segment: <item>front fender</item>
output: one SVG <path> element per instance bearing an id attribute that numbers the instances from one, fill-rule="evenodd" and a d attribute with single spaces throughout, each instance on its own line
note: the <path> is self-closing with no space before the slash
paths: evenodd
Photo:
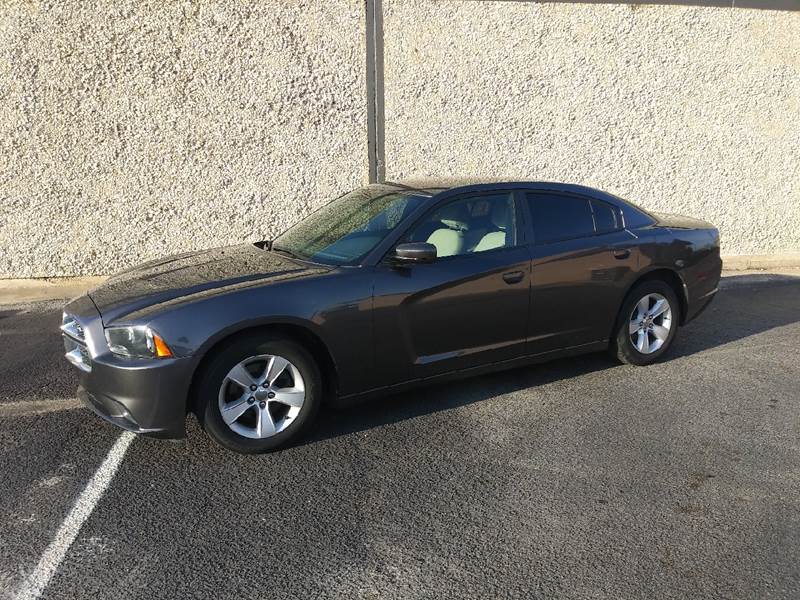
<path id="1" fill-rule="evenodd" d="M 153 315 L 147 323 L 163 337 L 177 356 L 190 358 L 195 368 L 209 350 L 221 341 L 242 330 L 273 325 L 289 325 L 301 328 L 312 335 L 323 344 L 335 366 L 341 393 L 355 393 L 368 384 L 364 379 L 365 373 L 371 373 L 374 357 L 372 333 L 372 279 L 362 270 L 343 271 L 337 276 L 238 290 L 234 293 L 222 294 L 175 306 Z"/>

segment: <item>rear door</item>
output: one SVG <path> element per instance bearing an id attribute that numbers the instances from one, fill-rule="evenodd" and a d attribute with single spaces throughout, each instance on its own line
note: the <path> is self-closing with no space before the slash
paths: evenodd
<path id="1" fill-rule="evenodd" d="M 425 377 L 518 357 L 524 353 L 528 324 L 528 308 L 530 296 L 530 251 L 524 241 L 520 226 L 520 216 L 512 191 L 465 195 L 435 208 L 413 226 L 403 241 L 426 241 L 437 246 L 438 258 L 434 263 L 396 266 L 387 260 L 376 269 L 374 306 L 377 360 L 382 379 L 394 382 Z"/>
<path id="2" fill-rule="evenodd" d="M 623 229 L 620 211 L 611 204 L 577 195 L 543 191 L 526 193 L 526 206 L 532 226 L 532 279 L 529 353 L 534 354 L 584 345 L 608 338 L 625 292 L 637 267 L 638 253 L 635 236 Z"/>

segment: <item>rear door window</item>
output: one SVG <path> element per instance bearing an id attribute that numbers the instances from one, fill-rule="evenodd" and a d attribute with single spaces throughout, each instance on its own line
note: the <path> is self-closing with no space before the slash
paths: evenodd
<path id="1" fill-rule="evenodd" d="M 527 198 L 533 223 L 535 243 L 541 244 L 594 235 L 595 229 L 592 208 L 588 199 L 564 194 L 550 193 L 527 194 Z"/>

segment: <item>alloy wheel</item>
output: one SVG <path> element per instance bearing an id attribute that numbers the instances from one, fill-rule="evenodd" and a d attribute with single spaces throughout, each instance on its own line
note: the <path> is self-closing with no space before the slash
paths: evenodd
<path id="1" fill-rule="evenodd" d="M 285 358 L 277 355 L 259 355 L 249 357 L 238 363 L 228 372 L 221 385 L 218 397 L 219 410 L 223 420 L 232 431 L 247 438 L 263 439 L 277 434 L 284 430 L 296 419 L 302 408 L 306 397 L 304 380 L 297 367 Z"/>
<path id="2" fill-rule="evenodd" d="M 668 339 L 673 322 L 672 315 L 672 310 L 668 300 L 663 295 L 656 293 L 650 293 L 641 298 L 634 307 L 629 320 L 629 334 L 631 342 L 638 352 L 645 354 L 651 354 L 659 350 Z"/>

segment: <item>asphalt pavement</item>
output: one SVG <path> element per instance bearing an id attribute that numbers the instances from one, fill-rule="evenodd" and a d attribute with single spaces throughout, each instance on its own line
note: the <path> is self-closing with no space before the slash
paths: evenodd
<path id="1" fill-rule="evenodd" d="M 238 456 L 213 445 L 192 420 L 187 441 L 173 442 L 136 437 L 59 559 L 51 562 L 41 598 L 647 598 L 799 598 L 800 588 L 800 276 L 726 278 L 723 290 L 700 319 L 681 329 L 667 361 L 645 368 L 618 365 L 602 353 L 428 388 L 341 411 L 324 411 L 310 438 L 286 451 L 262 456 Z M 60 303 L 0 306 L 0 597 L 15 597 L 41 565 L 121 433 L 75 402 L 76 373 L 63 359 L 58 331 Z"/>

